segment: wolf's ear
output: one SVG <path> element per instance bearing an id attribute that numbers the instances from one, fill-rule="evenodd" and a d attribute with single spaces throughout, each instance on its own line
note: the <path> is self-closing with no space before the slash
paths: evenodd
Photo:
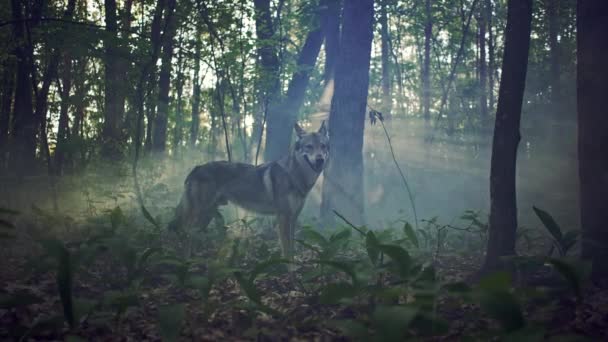
<path id="1" fill-rule="evenodd" d="M 321 126 L 318 131 L 318 133 L 323 135 L 328 136 L 328 132 L 326 127 L 325 120 L 323 120 Z"/>
<path id="2" fill-rule="evenodd" d="M 297 123 L 295 123 L 294 128 L 296 133 L 298 137 L 299 138 L 303 137 L 306 133 L 302 127 Z"/>

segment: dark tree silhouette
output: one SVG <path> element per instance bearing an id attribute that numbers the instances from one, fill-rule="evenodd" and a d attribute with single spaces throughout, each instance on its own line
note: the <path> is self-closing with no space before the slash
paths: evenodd
<path id="1" fill-rule="evenodd" d="M 532 0 L 509 0 L 508 7 L 506 37 L 498 101 L 492 149 L 490 181 L 490 198 L 491 204 L 489 237 L 485 261 L 481 272 L 491 271 L 502 266 L 501 257 L 515 254 L 515 246 L 517 223 L 516 188 L 516 164 L 517 150 L 520 139 L 520 134 L 519 130 L 529 51 L 532 13 Z"/>
<path id="2" fill-rule="evenodd" d="M 331 104 L 329 124 L 331 147 L 331 156 L 329 165 L 325 172 L 321 210 L 321 216 L 325 222 L 331 222 L 333 218 L 332 210 L 336 210 L 358 224 L 364 223 L 363 194 L 363 157 L 362 153 L 363 137 L 369 80 L 369 73 L 371 46 L 373 35 L 373 0 L 344 1 L 342 33 L 338 58 L 336 63 L 334 93 Z"/>
<path id="3" fill-rule="evenodd" d="M 608 31 L 608 2 L 602 1 L 579 0 L 577 8 L 577 82 L 578 140 L 581 222 L 583 232 L 582 255 L 585 259 L 591 260 L 593 267 L 592 276 L 597 280 L 604 280 L 608 279 L 608 197 L 608 116 L 606 112 L 605 98 L 608 93 L 608 68 L 606 64 L 608 57 L 608 41 L 605 36 Z"/>
<path id="4" fill-rule="evenodd" d="M 290 145 L 292 133 L 291 127 L 296 123 L 298 112 L 304 100 L 304 96 L 323 41 L 323 30 L 321 25 L 317 25 L 314 29 L 309 32 L 298 56 L 296 72 L 292 75 L 285 98 L 278 103 L 272 106 L 268 114 L 267 123 L 266 147 L 265 152 L 264 159 L 268 161 L 277 159 L 286 154 Z M 328 3 L 333 0 L 322 0 L 319 5 L 320 9 L 317 17 L 318 21 L 327 21 L 331 20 L 323 18 L 336 13 L 329 11 Z"/>

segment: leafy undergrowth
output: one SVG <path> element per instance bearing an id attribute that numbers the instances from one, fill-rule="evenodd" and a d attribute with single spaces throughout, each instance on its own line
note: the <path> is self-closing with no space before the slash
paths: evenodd
<path id="1" fill-rule="evenodd" d="M 379 231 L 348 225 L 325 233 L 306 226 L 298 234 L 298 252 L 293 262 L 280 258 L 274 232 L 256 226 L 256 221 L 239 220 L 227 223 L 218 218 L 207 232 L 167 233 L 148 212 L 144 221 L 139 211 L 126 213 L 117 207 L 111 211 L 79 222 L 35 209 L 35 215 L 25 218 L 15 212 L 3 210 L 0 225 L 2 232 L 0 314 L 0 340 L 167 340 L 361 340 L 398 341 L 406 339 L 437 341 L 470 339 L 475 340 L 606 340 L 608 336 L 608 294 L 586 283 L 586 265 L 566 256 L 577 238 L 576 233 L 563 234 L 551 216 L 539 209 L 534 209 L 552 237 L 551 255 L 557 249 L 558 257 L 529 255 L 512 258 L 513 271 L 490 274 L 474 282 L 466 280 L 479 268 L 487 227 L 476 212 L 465 212 L 462 226 L 441 225 L 437 219 L 427 220 L 419 231 L 405 222 L 398 222 L 393 229 Z M 520 244 L 529 246 L 536 240 L 523 229 L 520 233 Z"/>

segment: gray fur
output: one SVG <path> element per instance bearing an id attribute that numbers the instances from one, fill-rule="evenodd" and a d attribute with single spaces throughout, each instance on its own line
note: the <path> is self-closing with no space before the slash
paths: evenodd
<path id="1" fill-rule="evenodd" d="M 326 165 L 329 157 L 329 139 L 324 122 L 318 132 L 306 133 L 297 123 L 294 127 L 298 138 L 294 147 L 286 157 L 257 166 L 243 163 L 232 163 L 224 161 L 216 161 L 195 167 L 186 178 L 184 193 L 176 210 L 175 218 L 169 225 L 169 229 L 176 230 L 182 227 L 200 227 L 204 230 L 216 214 L 219 206 L 224 205 L 230 202 L 245 209 L 261 214 L 277 216 L 276 224 L 283 255 L 290 258 L 294 248 L 295 224 L 308 194 Z"/>

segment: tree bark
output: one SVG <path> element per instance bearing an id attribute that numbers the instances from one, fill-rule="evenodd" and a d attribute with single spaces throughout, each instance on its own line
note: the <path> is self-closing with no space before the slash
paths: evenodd
<path id="1" fill-rule="evenodd" d="M 490 220 L 489 237 L 485 261 L 481 272 L 487 272 L 503 267 L 501 257 L 515 254 L 515 247 L 517 224 L 516 189 L 516 161 L 518 144 L 520 140 L 520 134 L 519 130 L 529 51 L 532 13 L 532 0 L 509 0 L 508 5 L 508 10 L 502 73 L 499 91 L 498 107 L 496 116 L 492 149 L 490 183 Z"/>
<path id="2" fill-rule="evenodd" d="M 488 123 L 487 89 L 487 74 L 486 51 L 486 40 L 487 16 L 486 1 L 482 1 L 479 10 L 479 17 L 478 21 L 479 31 L 479 48 L 480 52 L 479 57 L 479 98 L 480 114 L 482 122 L 484 125 Z"/>
<path id="3" fill-rule="evenodd" d="M 2 87 L 2 93 L 0 99 L 0 173 L 4 171 L 6 167 L 6 158 L 8 150 L 9 135 L 11 118 L 11 110 L 15 86 L 15 63 L 7 59 L 3 64 Z"/>
<path id="4" fill-rule="evenodd" d="M 339 50 L 340 24 L 340 20 L 341 0 L 328 0 L 323 3 L 327 8 L 325 13 L 322 17 L 321 22 L 321 26 L 323 31 L 324 39 L 325 64 L 324 67 L 324 84 L 327 85 L 332 78 L 333 80 L 336 60 Z"/>
<path id="5" fill-rule="evenodd" d="M 274 105 L 280 89 L 279 76 L 280 66 L 276 48 L 277 44 L 272 41 L 275 33 L 270 8 L 270 0 L 254 0 L 256 30 L 257 42 L 257 53 L 259 60 L 260 68 L 259 66 L 258 87 L 259 91 L 258 98 L 260 105 L 261 113 L 267 113 L 273 105 Z M 254 137 L 260 136 L 263 132 L 263 123 L 264 119 L 263 115 L 257 115 L 254 124 Z"/>
<path id="6" fill-rule="evenodd" d="M 166 148 L 169 101 L 170 80 L 171 76 L 174 38 L 176 30 L 176 21 L 175 14 L 176 0 L 168 0 L 165 22 L 165 29 L 163 35 L 163 41 L 161 63 L 161 68 L 159 74 L 158 101 L 157 104 L 158 111 L 154 123 L 154 127 L 152 147 L 153 151 L 159 153 L 164 153 Z"/>
<path id="7" fill-rule="evenodd" d="M 104 59 L 105 73 L 104 122 L 102 132 L 102 146 L 101 153 L 104 158 L 111 159 L 117 159 L 121 157 L 122 153 L 122 134 L 121 130 L 124 111 L 124 97 L 121 85 L 124 81 L 124 77 L 121 73 L 119 58 L 120 50 L 118 42 L 118 21 L 116 0 L 104 0 L 105 20 L 107 36 L 104 43 L 105 47 L 105 55 Z"/>
<path id="8" fill-rule="evenodd" d="M 175 117 L 176 115 L 174 134 L 173 145 L 173 149 L 174 155 L 177 155 L 180 149 L 180 145 L 182 144 L 183 134 L 183 120 L 183 100 L 182 100 L 185 77 L 184 78 L 185 59 L 184 59 L 182 46 L 183 42 L 183 36 L 180 32 L 178 44 L 180 48 L 178 55 L 177 62 L 178 67 L 176 81 L 176 110 Z"/>
<path id="9" fill-rule="evenodd" d="M 12 117 L 13 122 L 12 133 L 12 141 L 10 155 L 10 165 L 14 172 L 17 173 L 26 171 L 30 172 L 33 168 L 36 155 L 36 139 L 38 128 L 37 121 L 33 110 L 32 93 L 32 79 L 31 72 L 33 68 L 33 63 L 30 53 L 28 53 L 28 43 L 27 43 L 22 1 L 18 0 L 11 0 L 12 17 L 15 22 L 13 25 L 13 33 L 14 41 L 17 43 L 14 52 L 17 60 L 14 103 Z"/>
<path id="10" fill-rule="evenodd" d="M 199 24 L 197 27 L 194 61 L 194 73 L 192 87 L 192 105 L 191 118 L 190 135 L 189 144 L 191 148 L 195 147 L 198 138 L 200 125 L 200 102 L 201 98 L 200 73 L 200 63 L 202 44 L 201 37 L 202 31 Z"/>
<path id="11" fill-rule="evenodd" d="M 487 0 L 486 7 L 488 22 L 488 85 L 489 107 L 490 111 L 493 111 L 495 106 L 494 85 L 495 59 L 495 39 L 493 27 L 493 19 L 492 21 L 493 13 L 493 7 L 492 0 Z"/>
<path id="12" fill-rule="evenodd" d="M 343 24 L 339 55 L 336 63 L 334 93 L 332 100 L 329 122 L 329 130 L 331 145 L 331 156 L 328 168 L 324 171 L 323 193 L 321 209 L 321 217 L 324 222 L 329 223 L 333 221 L 333 209 L 339 212 L 357 224 L 363 224 L 365 220 L 363 188 L 363 134 L 366 114 L 371 46 L 373 35 L 373 0 L 362 0 L 358 1 L 344 1 Z"/>
<path id="13" fill-rule="evenodd" d="M 430 55 L 432 35 L 432 23 L 431 4 L 431 0 L 425 0 L 425 16 L 424 39 L 424 55 L 423 59 L 422 82 L 422 100 L 423 116 L 426 123 L 428 126 L 430 123 L 430 104 L 431 90 L 430 67 Z"/>
<path id="14" fill-rule="evenodd" d="M 62 174 L 65 157 L 65 146 L 67 142 L 69 133 L 69 122 L 68 111 L 70 104 L 70 100 L 69 99 L 72 86 L 72 63 L 71 54 L 68 47 L 61 45 L 55 53 L 63 55 L 62 56 L 63 63 L 60 77 L 61 81 L 60 94 L 61 100 L 59 121 L 57 139 L 57 143 L 54 157 L 55 165 L 54 172 L 58 175 Z M 64 14 L 64 18 L 71 19 L 75 10 L 76 4 L 76 0 L 69 0 Z M 59 79 L 57 81 L 59 85 Z"/>
<path id="15" fill-rule="evenodd" d="M 381 37 L 381 55 L 382 77 L 382 111 L 385 117 L 390 117 L 392 107 L 391 84 L 389 41 L 389 33 L 387 13 L 387 7 L 386 0 L 382 0 L 380 6 L 380 15 Z"/>
<path id="16" fill-rule="evenodd" d="M 291 140 L 292 128 L 296 122 L 298 113 L 303 102 L 305 93 L 323 41 L 323 30 L 319 27 L 308 33 L 307 37 L 298 57 L 297 66 L 297 70 L 293 75 L 288 87 L 286 97 L 279 103 L 270 107 L 267 120 L 266 139 L 266 147 L 264 157 L 266 161 L 274 160 L 278 159 L 287 153 Z"/>
<path id="17" fill-rule="evenodd" d="M 560 76 L 560 56 L 558 38 L 558 33 L 560 29 L 559 24 L 559 5 L 557 0 L 546 0 L 547 7 L 546 9 L 548 20 L 550 58 L 550 73 L 551 101 L 555 109 L 559 110 L 559 102 L 561 97 Z"/>
<path id="18" fill-rule="evenodd" d="M 581 220 L 582 232 L 582 257 L 592 262 L 592 278 L 598 281 L 608 280 L 608 214 L 606 203 L 608 203 L 608 160 L 606 152 L 608 148 L 608 116 L 606 112 L 605 99 L 608 92 L 608 68 L 606 64 L 608 57 L 608 42 L 605 37 L 608 30 L 608 2 L 604 1 L 579 0 L 577 4 L 577 82 L 578 142 Z"/>

